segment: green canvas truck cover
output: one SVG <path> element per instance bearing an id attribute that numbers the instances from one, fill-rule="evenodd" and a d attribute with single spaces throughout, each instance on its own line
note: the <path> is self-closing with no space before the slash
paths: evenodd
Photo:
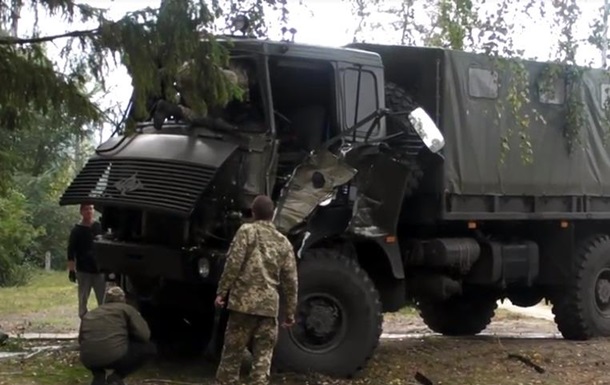
<path id="1" fill-rule="evenodd" d="M 445 193 L 461 195 L 509 195 L 558 196 L 571 195 L 610 196 L 610 155 L 603 139 L 610 138 L 609 127 L 603 106 L 610 88 L 610 78 L 604 70 L 581 68 L 584 72 L 566 87 L 566 70 L 561 70 L 555 75 L 548 75 L 549 64 L 523 60 L 528 81 L 529 102 L 520 109 L 516 118 L 512 112 L 513 104 L 508 101 L 511 93 L 523 91 L 524 87 L 512 86 L 508 79 L 513 78 L 513 84 L 524 78 L 513 65 L 495 61 L 489 56 L 444 49 L 443 53 L 440 122 L 446 141 L 443 153 L 445 157 Z M 571 116 L 582 116 L 583 120 L 579 133 L 580 143 L 575 144 L 572 153 L 568 152 L 566 129 L 576 125 L 568 126 L 568 99 L 573 92 L 576 96 L 575 100 L 581 104 Z M 523 162 L 524 151 L 520 147 L 520 132 L 528 133 L 533 152 L 533 161 L 530 165 Z M 510 148 L 501 164 L 502 137 L 511 134 Z M 529 128 L 520 128 L 517 119 L 530 118 Z M 498 116 L 499 103 L 504 106 L 504 111 Z M 536 111 L 543 117 L 544 121 L 535 119 Z"/>

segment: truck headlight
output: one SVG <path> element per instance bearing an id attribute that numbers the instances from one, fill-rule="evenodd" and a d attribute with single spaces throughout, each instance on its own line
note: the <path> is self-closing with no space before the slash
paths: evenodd
<path id="1" fill-rule="evenodd" d="M 210 273 L 210 263 L 208 259 L 206 258 L 200 258 L 198 261 L 198 272 L 201 277 L 204 278 L 208 277 Z"/>

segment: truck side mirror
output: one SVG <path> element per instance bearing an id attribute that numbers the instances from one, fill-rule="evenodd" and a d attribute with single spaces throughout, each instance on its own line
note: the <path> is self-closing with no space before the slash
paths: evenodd
<path id="1" fill-rule="evenodd" d="M 409 119 L 416 132 L 431 152 L 436 153 L 442 149 L 445 143 L 444 138 L 438 127 L 427 113 L 420 107 L 418 107 L 409 114 Z"/>

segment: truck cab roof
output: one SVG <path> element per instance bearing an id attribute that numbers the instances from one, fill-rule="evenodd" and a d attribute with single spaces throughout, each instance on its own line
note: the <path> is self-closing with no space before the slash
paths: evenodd
<path id="1" fill-rule="evenodd" d="M 282 41 L 263 40 L 254 38 L 243 38 L 231 36 L 227 36 L 219 39 L 220 42 L 226 42 L 232 45 L 231 50 L 244 51 L 256 54 L 275 56 L 296 57 L 306 59 L 349 62 L 358 65 L 379 67 L 383 67 L 381 56 L 377 53 L 354 48 L 330 47 Z"/>

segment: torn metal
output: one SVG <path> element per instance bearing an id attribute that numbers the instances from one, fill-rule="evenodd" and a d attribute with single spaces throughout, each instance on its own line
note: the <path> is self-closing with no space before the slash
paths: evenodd
<path id="1" fill-rule="evenodd" d="M 296 167 L 279 200 L 274 218 L 274 223 L 280 231 L 289 232 L 304 221 L 318 206 L 334 196 L 336 188 L 349 182 L 356 174 L 357 170 L 349 166 L 344 158 L 337 156 L 325 149 L 314 150 L 303 163 Z"/>

